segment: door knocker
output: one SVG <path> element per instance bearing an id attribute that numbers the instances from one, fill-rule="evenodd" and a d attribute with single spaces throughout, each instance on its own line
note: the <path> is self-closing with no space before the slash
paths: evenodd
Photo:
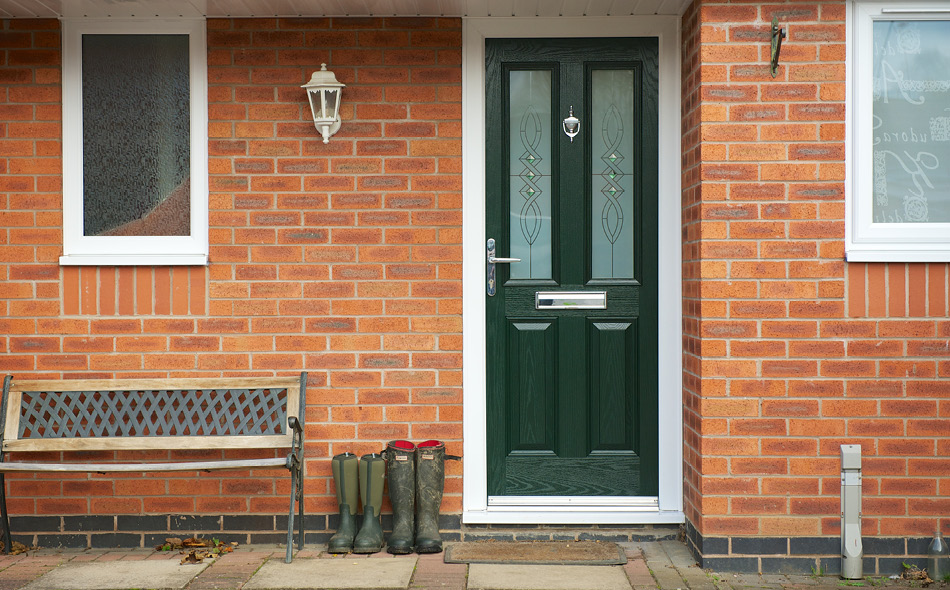
<path id="1" fill-rule="evenodd" d="M 580 125 L 580 120 L 574 116 L 573 109 L 573 105 L 570 108 L 569 116 L 563 120 L 562 125 L 564 132 L 570 139 L 572 143 L 574 138 L 579 133 Z"/>

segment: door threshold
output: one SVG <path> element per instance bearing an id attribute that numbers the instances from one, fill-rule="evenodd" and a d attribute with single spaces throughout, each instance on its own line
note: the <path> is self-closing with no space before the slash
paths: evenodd
<path id="1" fill-rule="evenodd" d="M 504 541 L 538 542 L 551 541 L 590 541 L 624 543 L 653 543 L 674 540 L 682 540 L 684 533 L 682 524 L 634 524 L 622 523 L 618 524 L 559 525 L 465 524 L 459 526 L 460 541 L 470 542 L 487 541 L 491 542 Z"/>
<path id="2" fill-rule="evenodd" d="M 539 525 L 595 525 L 599 524 L 620 525 L 681 524 L 685 522 L 685 515 L 683 511 L 650 509 L 644 506 L 628 506 L 624 507 L 612 506 L 572 505 L 568 507 L 562 506 L 496 506 L 488 506 L 485 510 L 467 510 L 462 513 L 462 524 Z"/>

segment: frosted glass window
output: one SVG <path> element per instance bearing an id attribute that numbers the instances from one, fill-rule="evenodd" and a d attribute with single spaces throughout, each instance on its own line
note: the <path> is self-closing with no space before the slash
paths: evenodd
<path id="1" fill-rule="evenodd" d="M 552 201 L 552 152 L 551 148 L 552 88 L 552 73 L 548 70 L 510 71 L 509 78 L 509 216 L 510 257 L 520 258 L 522 262 L 510 264 L 510 277 L 524 279 L 550 279 L 552 275 L 552 227 L 551 223 Z"/>
<path id="2" fill-rule="evenodd" d="M 63 172 L 63 253 L 59 260 L 61 265 L 205 265 L 208 261 L 208 119 L 206 22 L 202 19 L 123 19 L 66 18 L 62 20 Z"/>
<path id="3" fill-rule="evenodd" d="M 950 49 L 946 42 L 950 35 L 950 20 L 876 20 L 873 25 L 873 202 L 873 222 L 881 224 L 938 222 L 950 222 Z"/>
<path id="4" fill-rule="evenodd" d="M 592 94 L 591 117 L 591 166 L 592 176 L 591 201 L 592 279 L 632 279 L 634 275 L 634 107 L 635 87 L 634 70 L 592 70 L 591 89 Z"/>
<path id="5" fill-rule="evenodd" d="M 915 0 L 910 7 L 906 1 L 854 0 L 847 37 L 850 66 L 848 111 L 852 122 L 847 140 L 850 188 L 845 209 L 845 259 L 850 262 L 950 262 L 950 49 L 945 41 L 950 35 L 949 1 L 945 0 Z M 845 146 L 823 148 L 822 154 L 833 154 Z"/>
<path id="6" fill-rule="evenodd" d="M 83 236 L 182 236 L 190 234 L 190 125 L 189 35 L 89 35 L 82 38 L 83 197 Z"/>

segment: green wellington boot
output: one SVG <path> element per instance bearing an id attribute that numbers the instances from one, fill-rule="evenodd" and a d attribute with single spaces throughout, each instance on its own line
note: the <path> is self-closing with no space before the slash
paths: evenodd
<path id="1" fill-rule="evenodd" d="M 416 448 L 416 529 L 415 550 L 417 554 L 442 552 L 442 541 L 439 532 L 438 517 L 443 495 L 444 479 L 445 445 L 442 441 L 431 440 L 420 443 Z"/>
<path id="2" fill-rule="evenodd" d="M 413 552 L 415 529 L 415 499 L 416 493 L 415 470 L 415 444 L 404 440 L 398 440 L 388 443 L 385 453 L 390 500 L 393 508 L 393 531 L 387 542 L 387 551 L 392 554 L 407 554 Z"/>
<path id="3" fill-rule="evenodd" d="M 381 550 L 383 542 L 383 534 L 380 522 L 380 512 L 382 503 L 385 468 L 385 461 L 379 454 L 374 453 L 361 456 L 359 467 L 359 476 L 360 490 L 363 502 L 363 518 L 360 530 L 354 541 L 353 552 L 358 553 L 374 553 Z"/>
<path id="4" fill-rule="evenodd" d="M 330 539 L 328 543 L 328 553 L 347 553 L 353 550 L 353 545 L 357 530 L 356 515 L 358 508 L 358 459 L 356 455 L 347 452 L 333 457 L 331 461 L 339 509 L 339 525 L 337 531 Z"/>

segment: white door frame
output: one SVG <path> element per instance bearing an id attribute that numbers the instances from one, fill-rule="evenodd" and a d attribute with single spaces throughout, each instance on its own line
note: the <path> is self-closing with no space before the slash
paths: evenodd
<path id="1" fill-rule="evenodd" d="M 678 16 L 645 16 L 639 17 L 528 18 L 516 17 L 466 18 L 463 22 L 463 132 L 463 382 L 464 400 L 463 523 L 532 524 L 619 524 L 684 523 L 682 455 L 683 451 L 682 388 L 681 191 L 680 37 Z M 487 492 L 485 281 L 485 38 L 656 37 L 659 42 L 659 296 L 658 347 L 659 497 L 521 497 L 489 498 Z"/>

